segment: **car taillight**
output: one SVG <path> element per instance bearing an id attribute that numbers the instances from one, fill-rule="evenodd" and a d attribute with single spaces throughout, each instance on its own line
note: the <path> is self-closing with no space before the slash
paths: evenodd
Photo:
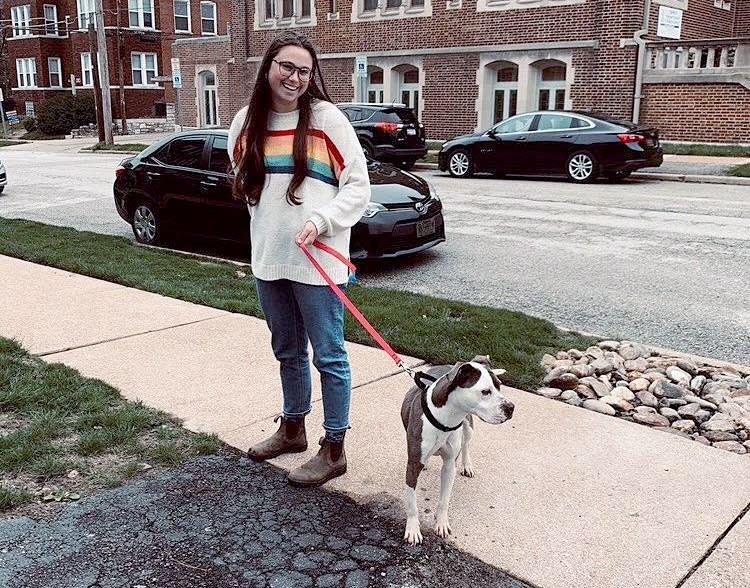
<path id="1" fill-rule="evenodd" d="M 617 135 L 617 136 L 621 143 L 625 144 L 630 143 L 639 143 L 645 139 L 645 137 L 638 134 L 623 133 Z"/>
<path id="2" fill-rule="evenodd" d="M 375 128 L 379 129 L 386 132 L 395 132 L 402 128 L 403 125 L 398 123 L 384 122 L 379 122 L 374 124 Z"/>
<path id="3" fill-rule="evenodd" d="M 117 179 L 122 177 L 126 174 L 126 170 L 127 171 L 125 167 L 121 165 L 119 165 L 116 169 L 115 171 Z"/>

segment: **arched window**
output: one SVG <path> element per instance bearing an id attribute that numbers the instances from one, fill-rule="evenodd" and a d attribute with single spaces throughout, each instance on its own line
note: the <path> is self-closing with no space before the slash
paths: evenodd
<path id="1" fill-rule="evenodd" d="M 200 127 L 207 127 L 216 126 L 219 124 L 217 99 L 218 91 L 215 72 L 208 70 L 203 70 L 198 75 L 199 109 L 199 117 Z"/>
<path id="2" fill-rule="evenodd" d="M 367 101 L 370 103 L 382 103 L 384 100 L 384 74 L 383 69 L 375 66 L 368 66 L 368 82 Z"/>
<path id="3" fill-rule="evenodd" d="M 495 69 L 493 93 L 494 106 L 493 117 L 493 124 L 505 119 L 516 114 L 518 107 L 518 66 L 512 63 L 506 62 L 499 62 L 490 66 Z"/>
<path id="4" fill-rule="evenodd" d="M 548 62 L 537 65 L 539 72 L 539 80 L 537 86 L 537 108 L 540 110 L 561 110 L 565 108 L 566 88 L 566 80 L 567 70 L 565 65 L 558 62 Z"/>

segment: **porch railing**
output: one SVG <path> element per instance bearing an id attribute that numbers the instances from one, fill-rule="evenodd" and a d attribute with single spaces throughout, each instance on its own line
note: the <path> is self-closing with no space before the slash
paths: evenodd
<path id="1" fill-rule="evenodd" d="M 655 74 L 659 73 L 672 75 L 683 73 L 691 75 L 703 73 L 707 74 L 728 73 L 750 69 L 750 36 L 739 38 L 648 42 L 646 49 L 646 69 L 647 73 Z"/>

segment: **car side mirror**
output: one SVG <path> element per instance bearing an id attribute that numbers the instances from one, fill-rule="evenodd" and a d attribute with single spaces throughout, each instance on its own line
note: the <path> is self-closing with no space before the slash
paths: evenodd
<path id="1" fill-rule="evenodd" d="M 494 128 L 490 128 L 487 133 L 489 137 L 497 141 L 501 141 L 501 139 L 495 131 Z"/>

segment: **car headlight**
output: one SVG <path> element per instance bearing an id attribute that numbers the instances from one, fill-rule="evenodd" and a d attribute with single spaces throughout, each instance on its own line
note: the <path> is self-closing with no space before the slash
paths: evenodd
<path id="1" fill-rule="evenodd" d="M 439 201 L 440 199 L 434 186 L 433 183 L 428 180 L 426 180 L 429 188 L 429 193 L 431 198 Z"/>
<path id="2" fill-rule="evenodd" d="M 387 210 L 386 207 L 379 203 L 375 202 L 369 202 L 363 214 L 364 217 L 369 218 L 374 216 L 380 212 Z"/>

